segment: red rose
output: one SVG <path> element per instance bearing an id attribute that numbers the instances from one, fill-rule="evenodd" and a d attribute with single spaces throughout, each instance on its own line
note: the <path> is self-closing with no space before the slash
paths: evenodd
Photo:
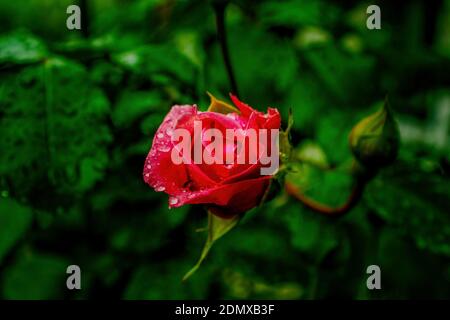
<path id="1" fill-rule="evenodd" d="M 239 110 L 226 114 L 215 112 L 200 112 L 195 105 L 173 106 L 156 132 L 151 149 L 146 159 L 143 173 L 145 182 L 159 192 L 164 191 L 169 195 L 169 207 L 177 207 L 187 204 L 204 204 L 214 213 L 221 216 L 229 216 L 244 212 L 258 205 L 267 189 L 272 175 L 261 175 L 261 169 L 267 166 L 267 162 L 262 162 L 261 147 L 269 146 L 266 155 L 272 152 L 273 141 L 271 137 L 273 129 L 279 130 L 281 123 L 280 115 L 277 109 L 269 108 L 266 115 L 241 102 L 235 97 L 231 95 L 233 102 Z M 196 163 L 194 152 L 203 151 L 208 147 L 208 142 L 203 141 L 203 134 L 210 128 L 218 129 L 223 135 L 223 156 L 230 155 L 235 160 L 233 164 L 219 163 Z M 193 142 L 189 145 L 190 151 L 182 155 L 191 158 L 192 162 L 177 163 L 173 161 L 173 155 L 178 154 L 177 143 L 173 138 L 174 132 L 179 129 L 183 129 L 191 134 Z M 245 134 L 251 131 L 258 133 L 258 150 L 257 154 L 246 144 L 243 149 L 238 149 L 236 140 L 226 140 L 227 129 L 240 130 Z M 195 149 L 194 125 L 201 124 L 201 133 L 202 137 L 200 149 Z M 237 161 L 237 150 L 244 150 L 246 163 Z M 267 144 L 261 145 L 261 141 L 267 131 Z M 250 162 L 251 156 L 258 161 Z"/>

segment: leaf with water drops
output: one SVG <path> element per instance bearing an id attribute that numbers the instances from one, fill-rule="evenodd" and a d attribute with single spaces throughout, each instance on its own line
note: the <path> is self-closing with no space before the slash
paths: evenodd
<path id="1" fill-rule="evenodd" d="M 58 58 L 51 58 L 38 65 L 24 69 L 16 74 L 7 74 L 0 79 L 0 91 L 2 95 L 0 110 L 3 115 L 0 120 L 0 129 L 2 157 L 0 163 L 0 176 L 10 179 L 13 194 L 28 195 L 33 193 L 33 187 L 43 190 L 42 186 L 55 187 L 60 194 L 87 190 L 93 186 L 95 182 L 101 179 L 108 162 L 108 145 L 111 140 L 110 130 L 106 122 L 106 116 L 109 111 L 109 103 L 103 93 L 89 82 L 87 72 L 81 64 Z"/>
<path id="2" fill-rule="evenodd" d="M 369 206 L 377 215 L 388 223 L 396 226 L 414 238 L 417 246 L 422 249 L 427 249 L 435 253 L 450 256 L 450 218 L 448 211 L 450 204 L 449 196 L 450 184 L 449 180 L 444 178 L 422 172 L 416 167 L 403 162 L 389 168 L 384 173 L 369 184 L 365 197 Z"/>

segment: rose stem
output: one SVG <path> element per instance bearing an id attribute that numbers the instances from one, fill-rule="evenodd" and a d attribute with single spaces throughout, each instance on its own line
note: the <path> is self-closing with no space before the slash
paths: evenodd
<path id="1" fill-rule="evenodd" d="M 367 180 L 365 179 L 358 179 L 355 184 L 346 202 L 340 206 L 336 207 L 331 207 L 325 204 L 319 202 L 307 196 L 303 193 L 293 184 L 289 182 L 285 182 L 285 189 L 287 193 L 294 198 L 301 202 L 307 207 L 315 211 L 323 214 L 328 216 L 337 217 L 341 216 L 345 214 L 351 210 L 360 200 L 364 190 Z"/>
<path id="2" fill-rule="evenodd" d="M 226 8 L 228 4 L 228 1 L 214 1 L 213 4 L 214 9 L 216 18 L 217 36 L 218 40 L 220 44 L 223 58 L 233 94 L 239 96 L 237 85 L 234 74 L 230 59 L 228 47 L 226 30 L 225 25 L 225 16 Z"/>
<path id="3" fill-rule="evenodd" d="M 79 3 L 80 8 L 81 12 L 81 28 L 82 34 L 84 38 L 89 38 L 90 34 L 90 24 L 89 26 L 90 21 L 89 12 L 89 8 L 88 1 L 86 0 L 80 0 Z"/>

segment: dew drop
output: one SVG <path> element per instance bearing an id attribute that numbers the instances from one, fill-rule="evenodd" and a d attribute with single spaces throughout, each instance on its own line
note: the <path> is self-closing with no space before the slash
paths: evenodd
<path id="1" fill-rule="evenodd" d="M 146 177 L 148 178 L 150 175 L 149 173 L 146 173 L 145 176 Z"/>
<path id="2" fill-rule="evenodd" d="M 151 169 L 152 167 L 149 163 L 147 166 L 147 169 Z"/>
<path id="3" fill-rule="evenodd" d="M 157 192 L 161 192 L 165 190 L 165 187 L 161 186 L 160 186 L 155 189 Z"/>
<path id="4" fill-rule="evenodd" d="M 158 133 L 157 135 L 157 139 L 158 138 L 160 139 L 164 137 L 163 133 Z"/>
<path id="5" fill-rule="evenodd" d="M 158 147 L 158 150 L 161 152 L 168 152 L 170 149 L 170 147 L 166 145 L 162 145 Z"/>
<path id="6" fill-rule="evenodd" d="M 172 136 L 173 134 L 173 129 L 169 128 L 166 130 L 166 134 L 169 136 Z"/>
<path id="7" fill-rule="evenodd" d="M 178 203 L 178 199 L 176 198 L 171 198 L 169 201 L 170 205 L 176 205 Z"/>

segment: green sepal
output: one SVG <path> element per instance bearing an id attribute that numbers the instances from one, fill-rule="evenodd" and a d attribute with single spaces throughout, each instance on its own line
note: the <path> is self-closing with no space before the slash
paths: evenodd
<path id="1" fill-rule="evenodd" d="M 280 131 L 279 139 L 279 143 L 280 159 L 281 163 L 284 164 L 288 163 L 290 160 L 291 155 L 292 147 L 290 143 L 290 131 L 293 125 L 293 118 L 292 111 L 293 110 L 289 109 L 288 119 L 288 123 L 287 127 L 284 131 Z"/>
<path id="2" fill-rule="evenodd" d="M 200 266 L 203 261 L 207 256 L 208 253 L 215 241 L 219 239 L 237 225 L 242 215 L 236 215 L 226 219 L 213 214 L 208 209 L 208 236 L 200 257 L 197 263 L 187 272 L 183 278 L 183 281 L 187 280 L 190 277 L 195 273 Z"/>
<path id="3" fill-rule="evenodd" d="M 215 112 L 223 114 L 234 113 L 235 113 L 239 114 L 240 112 L 238 109 L 229 104 L 214 97 L 211 93 L 207 92 L 207 93 L 210 98 L 210 104 L 207 111 L 211 112 Z"/>

